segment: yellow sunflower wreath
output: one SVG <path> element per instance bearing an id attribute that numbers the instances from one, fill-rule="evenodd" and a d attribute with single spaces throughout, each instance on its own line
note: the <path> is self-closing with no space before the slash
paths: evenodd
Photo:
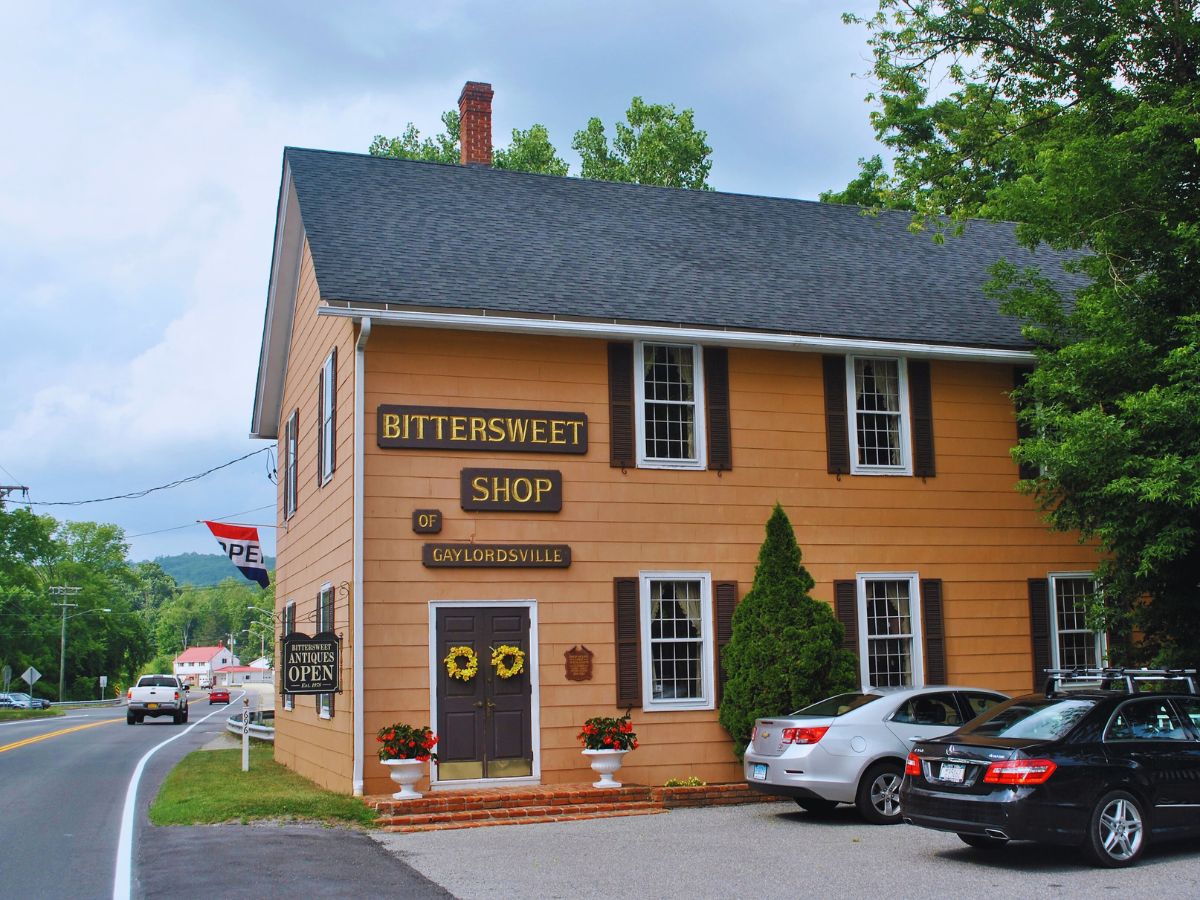
<path id="1" fill-rule="evenodd" d="M 479 666 L 478 658 L 474 650 L 468 646 L 456 646 L 450 648 L 448 655 L 444 659 L 448 675 L 452 679 L 459 679 L 465 682 L 470 680 L 477 674 Z M 459 659 L 465 659 L 467 664 L 459 666 Z"/>
<path id="2" fill-rule="evenodd" d="M 520 674 L 524 670 L 525 652 L 518 647 L 510 645 L 502 645 L 492 650 L 491 665 L 495 667 L 497 676 L 504 679 L 508 679 Z"/>

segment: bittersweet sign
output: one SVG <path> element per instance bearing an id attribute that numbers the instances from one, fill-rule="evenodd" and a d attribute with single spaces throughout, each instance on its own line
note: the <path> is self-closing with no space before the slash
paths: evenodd
<path id="1" fill-rule="evenodd" d="M 281 691 L 286 694 L 310 694 L 340 692 L 340 640 L 334 632 L 323 632 L 311 637 L 302 633 L 294 632 L 282 637 L 281 668 Z"/>
<path id="2" fill-rule="evenodd" d="M 587 414 L 570 412 L 412 406 L 382 404 L 378 407 L 377 426 L 377 441 L 380 448 L 410 448 L 578 454 L 586 454 L 588 446 Z"/>

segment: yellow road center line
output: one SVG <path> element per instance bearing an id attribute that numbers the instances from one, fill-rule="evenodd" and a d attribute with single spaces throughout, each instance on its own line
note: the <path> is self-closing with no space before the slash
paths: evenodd
<path id="1" fill-rule="evenodd" d="M 115 718 L 72 727 L 28 738 L 5 745 L 0 746 L 0 753 L 4 752 L 66 734 L 103 725 L 112 724 L 123 720 Z"/>

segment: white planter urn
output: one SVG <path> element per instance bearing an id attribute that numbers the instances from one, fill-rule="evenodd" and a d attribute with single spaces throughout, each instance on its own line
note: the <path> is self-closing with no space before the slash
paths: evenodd
<path id="1" fill-rule="evenodd" d="M 400 790 L 392 794 L 392 798 L 398 800 L 417 799 L 424 796 L 412 787 L 424 775 L 424 761 L 416 759 L 393 759 L 391 760 L 381 760 L 381 763 L 389 768 L 391 780 L 400 786 Z"/>
<path id="2" fill-rule="evenodd" d="M 585 749 L 581 751 L 589 760 L 591 768 L 599 775 L 600 780 L 593 783 L 593 787 L 600 788 L 618 788 L 623 786 L 613 778 L 613 774 L 621 768 L 623 761 L 623 756 L 629 751 L 621 749 Z"/>

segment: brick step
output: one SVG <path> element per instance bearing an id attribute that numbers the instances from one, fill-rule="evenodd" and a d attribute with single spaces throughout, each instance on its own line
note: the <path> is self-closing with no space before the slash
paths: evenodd
<path id="1" fill-rule="evenodd" d="M 367 798 L 366 802 L 383 816 L 480 810 L 492 810 L 621 802 L 644 802 L 652 800 L 652 789 L 647 786 L 630 785 L 615 789 L 573 788 L 558 789 L 550 788 L 533 788 L 525 790 L 498 790 L 455 792 L 428 794 L 422 799 L 399 801 L 386 796 Z"/>
<path id="2" fill-rule="evenodd" d="M 387 819 L 381 819 L 382 830 L 395 833 L 408 833 L 496 826 L 560 822 L 617 817 L 666 814 L 668 810 L 651 803 L 631 803 L 627 804 L 614 804 L 612 809 L 603 809 L 601 804 L 591 804 L 574 806 L 543 807 L 541 812 L 533 812 L 536 808 L 526 808 L 510 811 L 519 814 L 486 818 L 459 818 L 465 813 L 451 813 L 433 816 L 401 817 L 395 818 L 429 818 L 435 821 L 404 824 L 393 824 Z"/>
<path id="3" fill-rule="evenodd" d="M 484 822 L 491 820 L 523 819 L 533 817 L 575 816 L 604 813 L 609 814 L 620 811 L 659 811 L 663 809 L 662 805 L 648 801 L 619 801 L 615 799 L 607 803 L 596 802 L 534 806 L 505 807 L 486 809 L 473 808 L 461 810 L 429 812 L 411 812 L 407 810 L 400 813 L 383 816 L 378 820 L 378 824 L 395 826 L 437 824 L 443 822 Z"/>

